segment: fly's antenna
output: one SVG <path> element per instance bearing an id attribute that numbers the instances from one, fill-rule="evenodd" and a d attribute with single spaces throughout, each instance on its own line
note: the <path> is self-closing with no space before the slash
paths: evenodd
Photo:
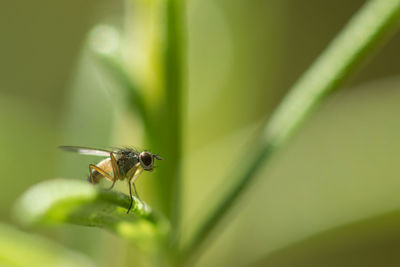
<path id="1" fill-rule="evenodd" d="M 153 158 L 156 158 L 158 160 L 163 160 L 163 158 L 162 158 L 157 154 L 152 155 L 155 157 Z"/>

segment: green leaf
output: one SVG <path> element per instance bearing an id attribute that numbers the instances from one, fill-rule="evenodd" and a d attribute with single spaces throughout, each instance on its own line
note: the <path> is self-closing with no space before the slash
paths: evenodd
<path id="1" fill-rule="evenodd" d="M 264 166 L 274 153 L 287 143 L 318 105 L 333 91 L 337 89 L 353 74 L 358 70 L 361 64 L 378 48 L 388 40 L 398 26 L 400 18 L 400 0 L 390 0 L 386 1 L 376 0 L 370 0 L 355 14 L 344 28 L 321 55 L 291 89 L 274 112 L 256 143 L 245 155 L 249 155 L 242 169 L 229 176 L 228 181 L 233 176 L 238 176 L 236 182 L 222 198 L 201 225 L 193 237 L 183 249 L 182 255 L 188 259 L 197 252 L 204 244 L 216 227 L 225 216 L 256 176 L 260 168 Z"/>
<path id="2" fill-rule="evenodd" d="M 163 217 L 156 213 L 146 204 L 134 197 L 133 207 L 129 214 L 126 213 L 130 202 L 128 196 L 118 192 L 101 189 L 84 181 L 61 178 L 42 182 L 29 189 L 19 200 L 15 209 L 17 219 L 22 223 L 26 225 L 57 223 L 68 223 L 86 226 L 97 227 L 106 229 L 128 240 L 140 245 L 141 248 L 149 248 L 155 240 L 163 239 L 169 233 L 169 225 Z"/>
<path id="3" fill-rule="evenodd" d="M 0 265 L 3 266 L 66 266 L 97 266 L 90 259 L 76 252 L 74 252 L 34 234 L 25 233 L 5 224 L 0 223 Z"/>

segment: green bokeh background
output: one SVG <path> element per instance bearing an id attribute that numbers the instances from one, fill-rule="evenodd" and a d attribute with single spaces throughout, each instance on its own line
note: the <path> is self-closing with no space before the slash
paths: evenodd
<path id="1" fill-rule="evenodd" d="M 295 138 L 277 155 L 242 198 L 239 207 L 227 219 L 217 238 L 208 244 L 206 252 L 198 261 L 197 266 L 266 266 L 383 266 L 398 266 L 400 246 L 400 151 L 400 80 L 399 33 L 339 92 L 335 93 L 317 110 Z M 364 2 L 359 0 L 347 1 L 296 1 L 192 0 L 187 2 L 187 88 L 184 151 L 184 233 L 189 237 L 209 208 L 225 189 L 225 177 L 239 164 L 246 161 L 246 148 L 287 90 L 307 68 Z M 124 1 L 28 1 L 0 2 L 0 124 L 0 162 L 1 170 L 0 221 L 9 224 L 16 224 L 10 212 L 16 199 L 28 188 L 39 181 L 60 177 L 86 179 L 87 165 L 93 159 L 62 153 L 56 147 L 61 144 L 106 147 L 117 145 L 142 146 L 143 134 L 139 121 L 121 101 L 117 86 L 103 75 L 97 61 L 87 51 L 87 35 L 95 25 L 107 23 L 120 27 L 124 25 Z M 104 231 L 73 226 L 28 229 L 91 259 L 98 266 L 131 266 L 140 254 L 126 242 Z M 137 188 L 146 193 L 146 179 L 152 179 L 151 174 L 144 174 Z M 161 163 L 156 172 L 163 172 Z"/>

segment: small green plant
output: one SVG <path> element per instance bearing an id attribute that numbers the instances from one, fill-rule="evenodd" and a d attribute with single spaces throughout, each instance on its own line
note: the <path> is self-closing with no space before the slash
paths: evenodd
<path id="1" fill-rule="evenodd" d="M 40 223 L 58 223 L 65 222 L 79 225 L 100 227 L 110 231 L 140 247 L 152 257 L 156 254 L 161 259 L 155 262 L 176 265 L 190 264 L 203 250 L 205 243 L 217 235 L 216 227 L 231 209 L 254 178 L 258 170 L 268 162 L 272 155 L 284 145 L 321 102 L 333 91 L 340 88 L 343 84 L 361 65 L 368 57 L 380 47 L 397 28 L 400 17 L 400 0 L 372 0 L 367 2 L 332 42 L 329 46 L 293 87 L 276 110 L 251 149 L 253 155 L 240 170 L 233 175 L 236 179 L 234 184 L 215 206 L 209 207 L 211 211 L 203 220 L 192 239 L 184 243 L 181 242 L 181 221 L 182 145 L 182 139 L 184 123 L 185 75 L 185 39 L 184 2 L 176 0 L 166 0 L 159 3 L 143 3 L 142 7 L 149 12 L 161 13 L 160 17 L 152 16 L 152 20 L 144 19 L 150 28 L 155 27 L 159 32 L 149 34 L 141 39 L 147 50 L 143 52 L 146 56 L 136 67 L 129 68 L 126 63 L 116 54 L 95 50 L 95 53 L 107 71 L 123 88 L 130 107 L 140 116 L 146 136 L 146 144 L 156 151 L 160 151 L 164 159 L 162 172 L 155 173 L 154 191 L 157 198 L 155 202 L 156 210 L 135 201 L 135 209 L 132 214 L 124 214 L 129 202 L 128 197 L 120 193 L 103 191 L 83 182 L 60 179 L 41 183 L 28 190 L 19 203 L 17 213 L 25 215 L 20 219 L 27 224 Z"/>

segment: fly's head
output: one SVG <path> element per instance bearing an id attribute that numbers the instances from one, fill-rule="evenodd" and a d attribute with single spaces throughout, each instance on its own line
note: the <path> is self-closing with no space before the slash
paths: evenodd
<path id="1" fill-rule="evenodd" d="M 154 159 L 161 160 L 163 159 L 158 155 L 150 152 L 144 151 L 139 154 L 139 161 L 144 170 L 148 171 L 152 171 L 154 168 Z"/>

